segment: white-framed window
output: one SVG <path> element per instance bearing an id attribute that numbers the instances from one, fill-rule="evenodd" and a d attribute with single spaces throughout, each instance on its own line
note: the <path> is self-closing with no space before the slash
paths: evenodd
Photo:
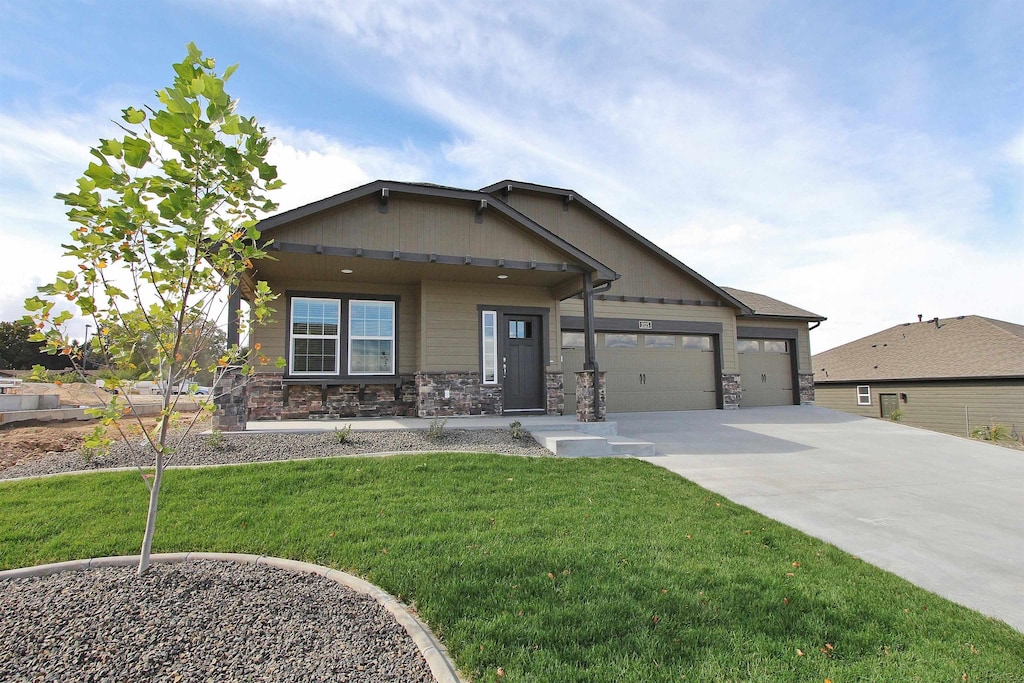
<path id="1" fill-rule="evenodd" d="M 390 375 L 395 373 L 395 301 L 357 300 L 349 300 L 348 371 L 350 375 Z"/>
<path id="2" fill-rule="evenodd" d="M 863 406 L 871 406 L 871 394 L 869 385 L 857 385 L 857 404 Z"/>
<path id="3" fill-rule="evenodd" d="M 291 299 L 291 334 L 290 365 L 291 373 L 295 375 L 322 375 L 339 374 L 340 323 L 341 301 L 336 299 L 327 299 L 307 297 L 296 297 Z"/>
<path id="4" fill-rule="evenodd" d="M 483 310 L 481 314 L 481 360 L 482 380 L 483 384 L 497 384 L 499 379 L 497 373 L 498 342 L 497 331 L 497 312 L 493 310 Z"/>

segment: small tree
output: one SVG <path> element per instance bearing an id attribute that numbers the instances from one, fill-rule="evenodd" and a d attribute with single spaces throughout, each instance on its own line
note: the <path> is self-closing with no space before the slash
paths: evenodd
<path id="1" fill-rule="evenodd" d="M 217 317 L 216 305 L 223 305 L 222 291 L 237 286 L 253 261 L 266 255 L 258 245 L 257 215 L 277 208 L 264 194 L 283 185 L 266 159 L 272 141 L 254 118 L 241 117 L 223 87 L 236 67 L 217 75 L 214 62 L 190 42 L 185 60 L 174 65 L 174 84 L 156 92 L 160 107 L 124 108 L 119 126 L 123 136 L 102 140 L 90 153 L 95 157 L 77 183 L 77 191 L 55 195 L 70 208 L 67 215 L 75 225 L 64 253 L 77 260 L 77 270 L 60 272 L 54 282 L 38 289 L 48 297 L 26 299 L 27 320 L 38 328 L 33 340 L 44 342 L 49 353 L 67 355 L 80 362 L 66 332 L 71 311 L 54 312 L 55 298 L 64 298 L 95 323 L 92 350 L 124 369 L 143 340 L 149 340 L 148 367 L 139 377 L 163 382 L 162 409 L 156 428 L 146 433 L 148 448 L 133 451 L 142 480 L 149 489 L 149 505 L 138 573 L 148 568 L 163 471 L 174 450 L 168 436 L 178 397 L 172 389 L 201 370 L 214 372 L 218 380 L 227 368 L 240 366 L 243 373 L 251 373 L 245 353 L 235 344 L 206 369 L 198 365 L 215 337 L 206 321 Z M 122 417 L 133 412 L 130 396 L 114 396 L 100 413 L 102 420 L 86 446 L 107 446 L 104 426 L 119 426 Z M 251 284 L 253 318 L 261 322 L 268 316 L 269 288 L 261 282 Z"/>

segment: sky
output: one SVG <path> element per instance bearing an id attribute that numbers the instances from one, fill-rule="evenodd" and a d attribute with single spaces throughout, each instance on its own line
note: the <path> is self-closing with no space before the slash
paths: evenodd
<path id="1" fill-rule="evenodd" d="M 0 2 L 0 321 L 20 318 L 24 299 L 61 269 L 61 245 L 71 228 L 54 193 L 69 190 L 87 166 L 89 147 L 117 132 L 112 122 L 124 107 L 152 104 L 192 40 L 222 68 L 239 63 L 228 89 L 244 115 L 257 117 L 276 140 L 271 156 L 287 186 L 275 196 L 284 210 L 381 178 L 479 188 L 505 178 L 574 189 L 717 284 L 763 293 L 828 317 L 810 338 L 815 353 L 903 322 L 973 314 L 1024 324 L 1024 3 L 1014 0 L 946 2 L 628 1 L 343 0 L 203 0 L 199 2 Z"/>

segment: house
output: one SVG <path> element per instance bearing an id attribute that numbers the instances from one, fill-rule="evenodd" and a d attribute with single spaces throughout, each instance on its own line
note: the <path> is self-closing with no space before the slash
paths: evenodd
<path id="1" fill-rule="evenodd" d="M 234 300 L 250 295 L 255 282 L 264 279 L 279 296 L 275 322 L 255 329 L 251 337 L 265 356 L 285 358 L 284 370 L 265 366 L 246 387 L 245 409 L 249 420 L 392 415 L 433 416 L 577 412 L 581 419 L 598 419 L 607 411 L 718 409 L 752 405 L 797 404 L 814 400 L 807 327 L 825 318 L 761 295 L 717 286 L 574 191 L 507 180 L 478 190 L 379 180 L 264 220 L 259 226 L 272 258 L 261 260 L 247 273 Z"/>
<path id="2" fill-rule="evenodd" d="M 813 356 L 814 377 L 817 405 L 860 415 L 887 418 L 896 416 L 906 424 L 963 436 L 979 425 L 997 423 L 1024 430 L 1024 326 L 974 315 L 936 319 L 902 324 Z"/>

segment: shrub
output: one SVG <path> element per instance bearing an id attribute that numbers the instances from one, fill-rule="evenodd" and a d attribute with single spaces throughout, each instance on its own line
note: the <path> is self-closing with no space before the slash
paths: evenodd
<path id="1" fill-rule="evenodd" d="M 523 427 L 520 421 L 516 420 L 516 421 L 511 422 L 509 426 L 512 439 L 517 440 L 523 439 L 527 433 Z"/>
<path id="2" fill-rule="evenodd" d="M 993 442 L 1014 440 L 1010 428 L 1005 425 L 993 422 L 991 425 L 981 425 L 971 430 L 971 437 L 976 439 Z"/>
<path id="3" fill-rule="evenodd" d="M 339 429 L 335 427 L 334 433 L 334 437 L 337 443 L 341 445 L 345 445 L 352 442 L 352 424 L 347 424 Z"/>
<path id="4" fill-rule="evenodd" d="M 432 441 L 440 441 L 445 436 L 447 420 L 446 418 L 439 418 L 433 420 L 427 430 L 426 433 L 427 438 Z"/>

